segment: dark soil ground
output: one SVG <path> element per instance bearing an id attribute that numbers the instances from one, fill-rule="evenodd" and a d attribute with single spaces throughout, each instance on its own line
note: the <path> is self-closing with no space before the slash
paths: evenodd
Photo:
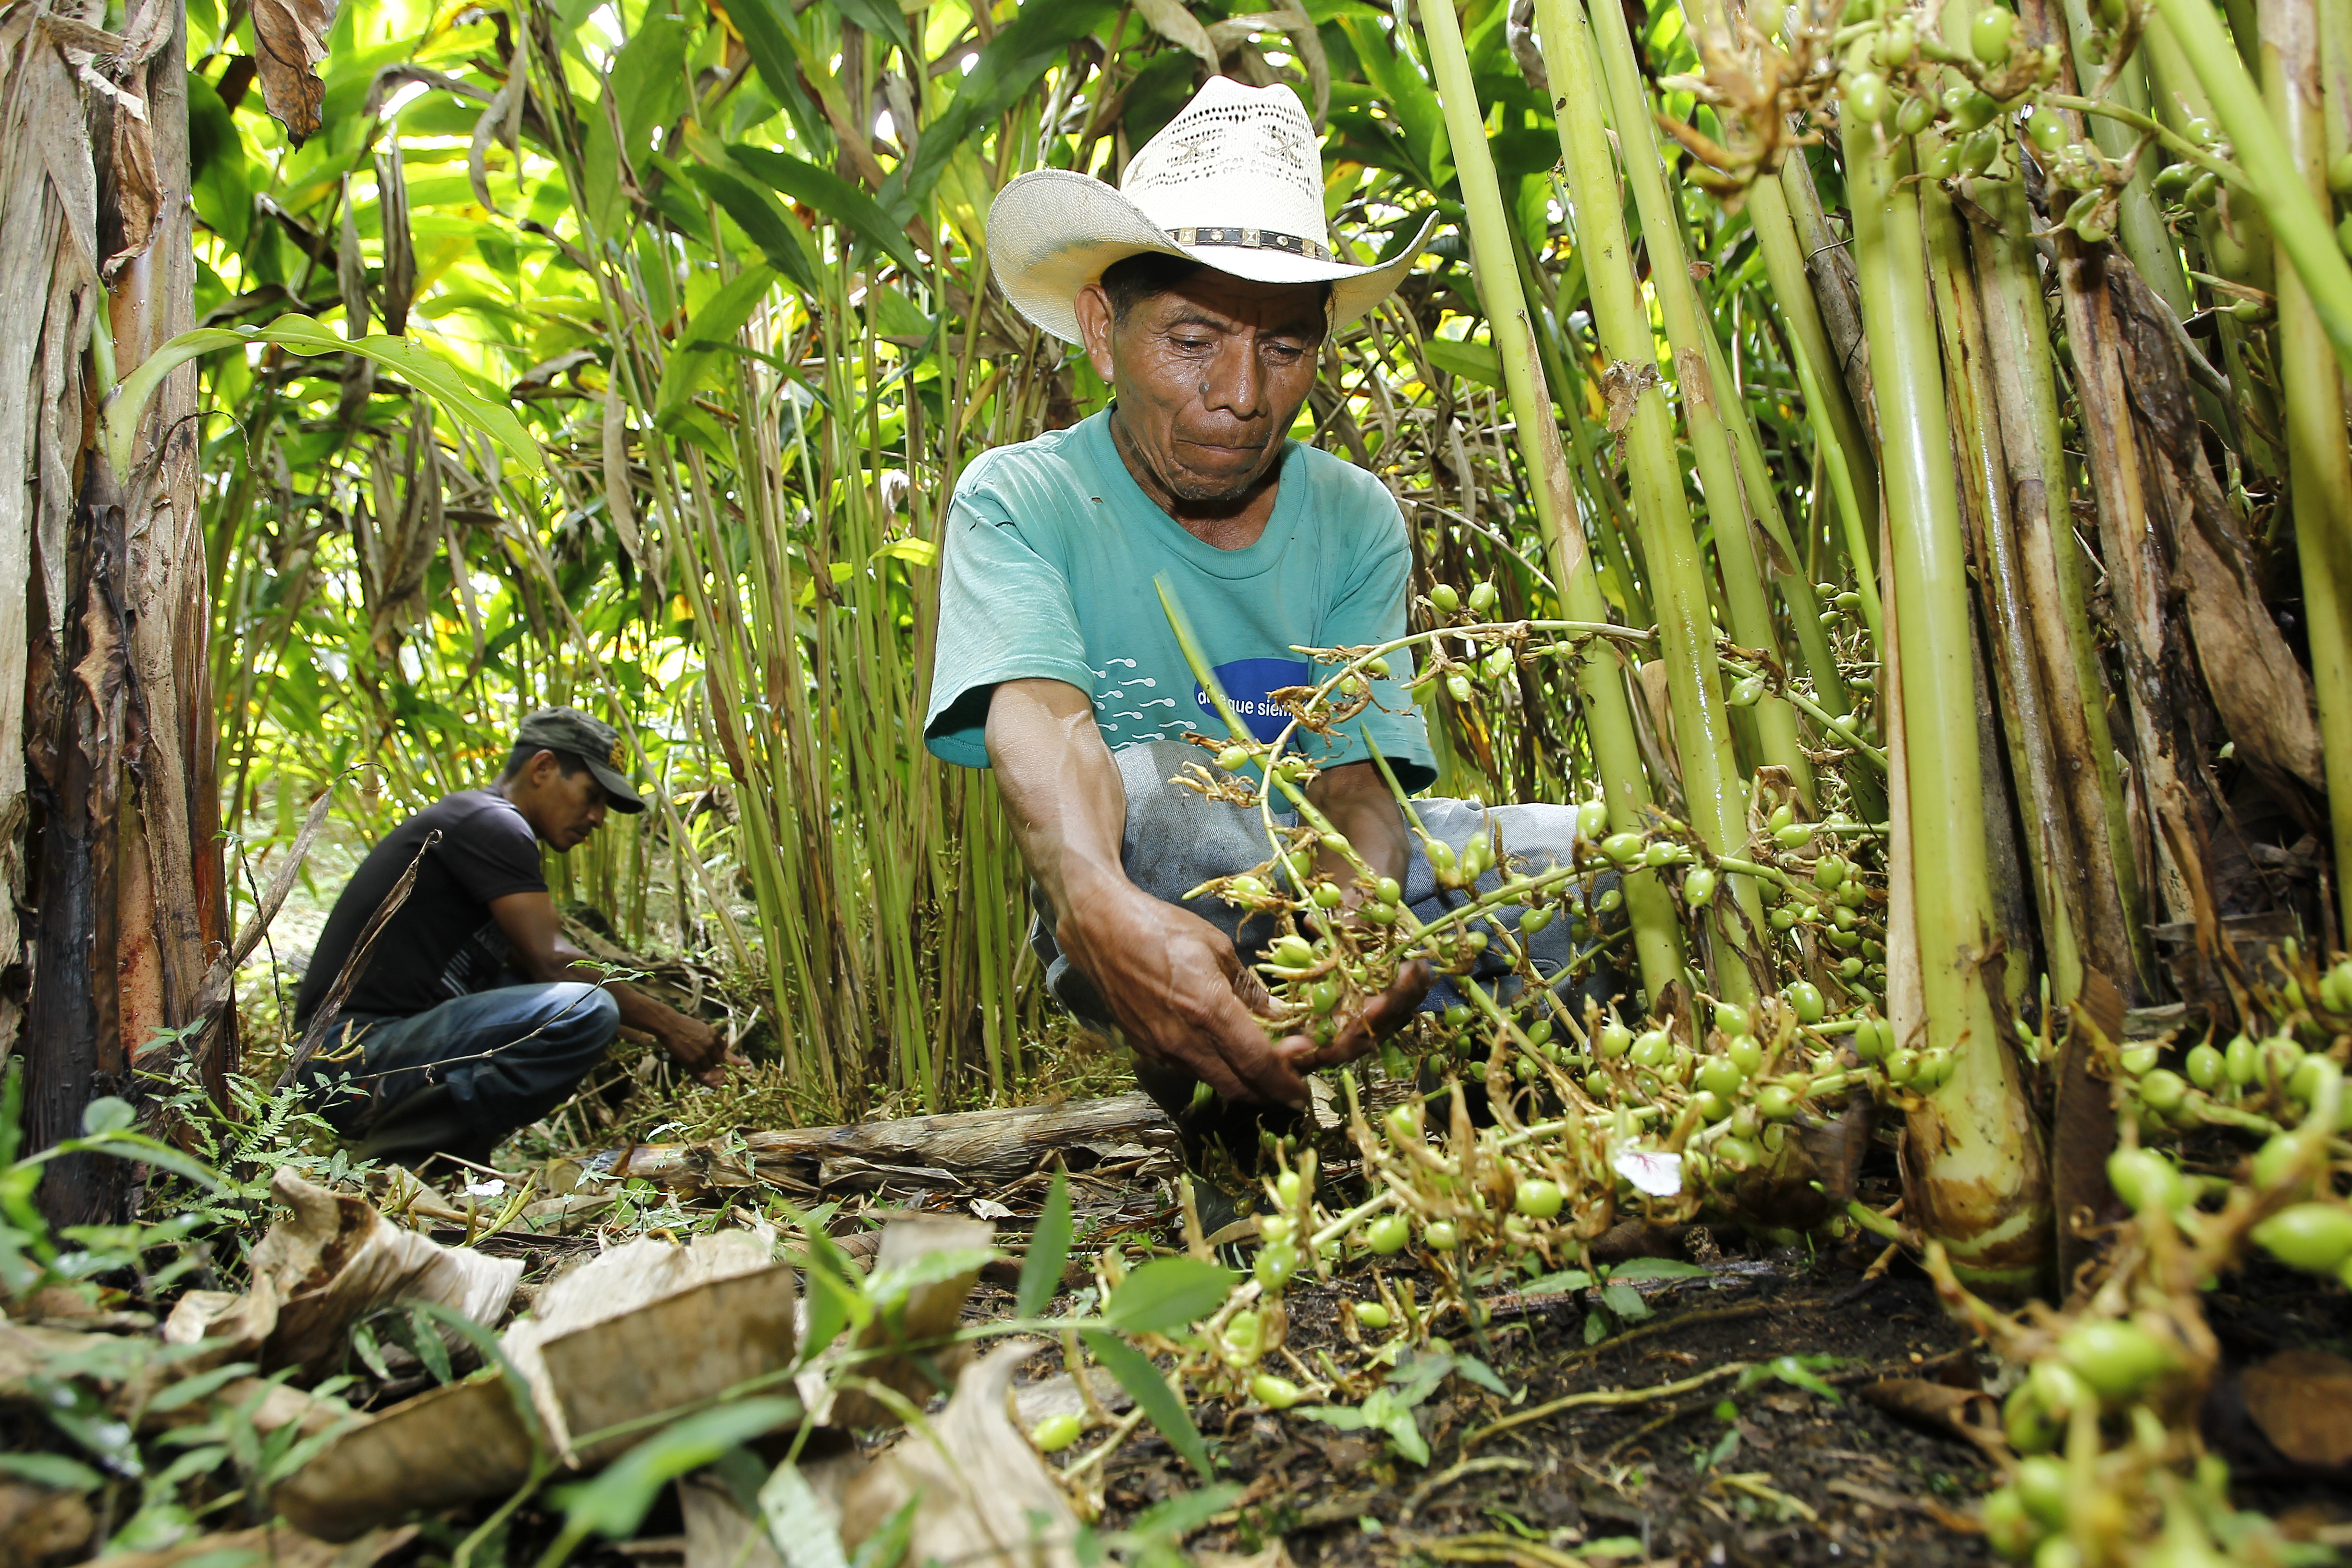
<path id="1" fill-rule="evenodd" d="M 1855 1386 L 1881 1376 L 1927 1375 L 1972 1383 L 1978 1372 L 1967 1342 L 1917 1275 L 1862 1282 L 1852 1268 L 1790 1261 L 1660 1294 L 1655 1316 L 1587 1347 L 1582 1310 L 1568 1297 L 1493 1321 L 1475 1345 L 1528 1409 L 1569 1394 L 1675 1384 L 1731 1363 L 1764 1363 L 1784 1355 L 1835 1359 L 1822 1373 L 1838 1400 L 1770 1378 L 1741 1392 L 1735 1377 L 1681 1394 L 1615 1407 L 1577 1407 L 1475 1442 L 1477 1429 L 1513 1413 L 1515 1403 L 1453 1379 L 1423 1409 L 1421 1426 L 1432 1455 L 1425 1468 L 1398 1457 L 1378 1434 L 1338 1432 L 1295 1416 L 1206 1407 L 1199 1414 L 1223 1468 L 1248 1489 L 1232 1521 L 1197 1536 L 1192 1545 L 1249 1553 L 1278 1536 L 1298 1564 L 1399 1562 L 1432 1556 L 1552 1563 L 1566 1556 L 1641 1563 L 1800 1564 L 1901 1561 L 1924 1568 L 1988 1560 L 1968 1515 L 1994 1474 L 1971 1444 L 1912 1428 L 1853 1395 Z M 1114 1524 L 1195 1481 L 1167 1445 L 1148 1437 L 1113 1461 L 1107 1495 Z M 1339 1287 L 1291 1291 L 1291 1342 L 1301 1352 L 1334 1335 Z"/>
<path id="2" fill-rule="evenodd" d="M 1492 1316 L 1475 1332 L 1457 1315 L 1438 1325 L 1454 1352 L 1484 1361 L 1510 1393 L 1503 1396 L 1451 1376 L 1418 1410 L 1427 1465 L 1401 1457 L 1380 1432 L 1344 1431 L 1301 1416 L 1207 1402 L 1193 1410 L 1223 1479 L 1242 1489 L 1236 1503 L 1185 1541 L 1187 1551 L 1255 1559 L 1255 1567 L 1486 1562 L 1528 1564 L 1899 1564 L 1925 1568 L 1991 1561 L 1974 1516 L 1999 1470 L 1963 1436 L 1892 1414 L 1864 1394 L 1883 1379 L 1979 1390 L 1999 1370 L 1941 1309 L 1925 1278 L 1902 1261 L 1874 1276 L 1874 1246 L 1809 1253 L 1693 1229 L 1675 1237 L 1675 1249 L 1709 1268 L 1707 1278 L 1643 1282 L 1645 1313 L 1600 1319 L 1608 1333 L 1588 1342 L 1594 1292 L 1522 1298 L 1499 1282 L 1479 1291 Z M 2352 1352 L 2352 1296 L 2266 1266 L 2221 1282 L 2207 1298 L 2208 1313 L 2233 1369 L 2286 1349 Z M 2275 1461 L 2230 1398 L 2235 1381 L 2225 1378 L 2207 1435 L 2240 1479 L 2237 1501 L 2298 1523 L 2298 1535 L 2352 1538 L 2352 1488 Z M 1065 1283 L 1075 1289 L 1098 1248 L 1164 1252 L 1183 1245 L 1163 1181 L 1126 1170 L 1082 1174 L 1073 1182 L 1080 1240 Z M 1105 1531 L 1127 1528 L 1156 1503 L 1202 1484 L 1181 1457 L 1147 1425 L 1108 1460 L 1101 1479 Z M 1302 1279 L 1287 1292 L 1288 1349 L 1313 1366 L 1318 1351 L 1361 1368 L 1367 1351 L 1346 1341 L 1340 1301 L 1377 1299 L 1371 1269 L 1354 1264 L 1327 1285 Z M 635 1542 L 593 1549 L 580 1560 L 604 1568 L 680 1568 L 675 1510 L 665 1503 Z M 881 1193 L 851 1201 L 831 1222 L 836 1236 L 855 1235 L 892 1208 L 967 1213 L 971 1194 Z M 522 1241 L 528 1289 L 597 1244 L 582 1236 Z M 1034 1176 L 1001 1193 L 1000 1242 L 1017 1255 L 1043 1194 Z M 1010 1270 L 987 1273 L 965 1310 L 968 1321 L 1008 1313 Z M 553 1523 L 529 1509 L 517 1521 L 507 1561 L 527 1561 Z M 1381 1261 L 1390 1281 L 1430 1300 L 1436 1278 L 1402 1258 Z M 1892 1163 L 1874 1155 L 1863 1183 L 1864 1201 L 1892 1203 Z M 1605 1395 L 1490 1433 L 1486 1429 L 1566 1395 Z M 1662 1394 L 1645 1392 L 1742 1364 L 1756 1366 Z M 1059 1352 L 1041 1353 L 1024 1378 L 1061 1373 Z M 1782 1358 L 1802 1358 L 1793 1377 L 1770 1370 Z"/>

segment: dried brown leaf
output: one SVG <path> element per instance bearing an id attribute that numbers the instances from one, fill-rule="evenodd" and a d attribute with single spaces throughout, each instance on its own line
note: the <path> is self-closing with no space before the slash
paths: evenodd
<path id="1" fill-rule="evenodd" d="M 1663 385 L 1663 379 L 1654 363 L 1618 361 L 1610 364 L 1602 374 L 1601 387 L 1606 411 L 1607 427 L 1615 440 L 1615 458 L 1622 462 L 1628 430 L 1642 394 L 1650 387 Z"/>
<path id="2" fill-rule="evenodd" d="M 2245 1410 L 2263 1433 L 2287 1458 L 2299 1464 L 2333 1468 L 2352 1466 L 2352 1362 L 2327 1352 L 2294 1349 L 2278 1354 L 2245 1372 L 2240 1381 Z"/>
<path id="3" fill-rule="evenodd" d="M 327 56 L 326 36 L 336 16 L 337 0 L 254 0 L 250 13 L 255 31 L 258 77 L 268 111 L 283 124 L 297 147 L 320 129 L 322 121 L 323 85 L 314 68 Z"/>
<path id="4" fill-rule="evenodd" d="M 907 1559 L 1025 1568 L 1075 1568 L 1077 1521 L 1053 1474 L 1009 1417 L 1011 1381 L 1015 1369 L 1043 1347 L 1039 1341 L 1013 1341 L 962 1371 L 947 1408 L 922 1431 L 908 1433 L 850 1484 L 843 1501 L 843 1541 L 854 1550 L 911 1498 L 919 1498 Z"/>
<path id="5" fill-rule="evenodd" d="M 1958 1436 L 1996 1455 L 2006 1450 L 1998 1402 L 1988 1393 L 1916 1378 L 1886 1378 L 1863 1385 L 1858 1392 L 1865 1401 L 1915 1425 L 1944 1435 Z"/>

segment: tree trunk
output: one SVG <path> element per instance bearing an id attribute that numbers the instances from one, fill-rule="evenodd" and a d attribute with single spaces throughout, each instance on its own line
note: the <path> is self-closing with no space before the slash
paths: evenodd
<path id="1" fill-rule="evenodd" d="M 194 368 L 169 376 L 141 428 L 130 472 L 115 476 L 96 447 L 97 414 L 114 381 L 191 323 L 193 276 L 183 13 L 169 0 L 142 0 L 116 37 L 98 31 L 103 9 L 13 16 L 0 33 L 0 276 L 13 310 L 0 324 L 0 475 L 24 476 L 0 492 L 0 951 L 15 960 L 0 995 L 0 1054 L 24 1039 L 26 1133 L 36 1150 L 76 1132 L 88 1100 L 103 1093 L 152 1099 L 187 1057 L 169 1032 L 187 1027 L 211 947 L 226 935 L 206 638 L 205 559 L 196 497 L 198 447 Z M 51 1165 L 39 1196 L 54 1222 L 103 1222 L 123 1214 L 132 1172 L 120 1161 L 65 1160 Z M 190 1066 L 216 1094 L 235 1038 L 222 1026 Z"/>

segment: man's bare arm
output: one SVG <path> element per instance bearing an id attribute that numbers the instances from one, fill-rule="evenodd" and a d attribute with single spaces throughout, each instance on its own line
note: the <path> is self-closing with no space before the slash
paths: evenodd
<path id="1" fill-rule="evenodd" d="M 1388 785 L 1371 762 L 1347 763 L 1318 773 L 1306 787 L 1307 799 L 1350 844 L 1376 875 L 1403 880 L 1410 860 L 1411 842 L 1402 813 Z M 1339 854 L 1327 850 L 1319 857 L 1323 874 L 1345 889 L 1353 881 L 1356 873 Z"/>
<path id="2" fill-rule="evenodd" d="M 1412 846 L 1402 812 L 1388 784 L 1371 762 L 1348 763 L 1318 773 L 1306 786 L 1307 800 L 1344 837 L 1376 876 L 1405 880 Z M 1294 1064 L 1304 1069 L 1340 1064 L 1365 1054 L 1410 1018 L 1433 983 L 1433 975 L 1427 964 L 1417 962 L 1403 965 L 1386 992 L 1370 999 L 1360 1016 L 1345 1024 L 1332 1041 Z M 1326 849 L 1318 858 L 1322 875 L 1339 885 L 1348 896 L 1343 909 L 1353 910 L 1362 898 L 1354 868 L 1339 853 Z"/>
<path id="3" fill-rule="evenodd" d="M 1088 694 L 1063 681 L 1036 679 L 1001 683 L 992 694 L 986 727 L 987 748 L 1025 863 L 1055 911 L 1056 944 L 1092 981 L 1136 1049 L 1147 1058 L 1181 1066 L 1229 1099 L 1302 1105 L 1307 1099 L 1305 1084 L 1272 1045 L 1244 999 L 1263 994 L 1227 938 L 1203 919 L 1145 893 L 1128 879 L 1120 858 L 1127 808 L 1120 776 L 1100 733 Z"/>
<path id="4" fill-rule="evenodd" d="M 604 979 L 597 962 L 565 939 L 551 896 L 543 891 L 511 894 L 491 900 L 488 907 L 509 942 L 512 965 L 532 981 L 543 984 L 574 980 L 601 984 L 618 1003 L 622 1025 L 651 1035 L 686 1068 L 712 1085 L 722 1082 L 729 1055 L 720 1037 L 707 1024 L 683 1015 L 621 981 Z"/>

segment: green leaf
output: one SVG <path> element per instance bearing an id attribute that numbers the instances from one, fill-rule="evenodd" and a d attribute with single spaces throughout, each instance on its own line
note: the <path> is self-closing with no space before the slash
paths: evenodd
<path id="1" fill-rule="evenodd" d="M 1601 1297 L 1603 1306 L 1621 1319 L 1636 1320 L 1652 1315 L 1652 1310 L 1636 1290 L 1630 1285 L 1612 1282 L 1601 1287 Z"/>
<path id="2" fill-rule="evenodd" d="M 906 218 L 892 216 L 864 191 L 829 171 L 780 151 L 736 142 L 728 149 L 731 157 L 744 170 L 818 213 L 846 225 L 860 237 L 892 258 L 908 273 L 919 277 L 928 270 L 908 237 Z"/>
<path id="3" fill-rule="evenodd" d="M 1507 1399 L 1510 1397 L 1510 1391 L 1498 1375 L 1486 1363 L 1475 1357 L 1456 1354 L 1453 1370 L 1456 1375 Z"/>
<path id="4" fill-rule="evenodd" d="M 720 1405 L 677 1422 L 634 1447 L 593 1480 L 565 1488 L 555 1495 L 572 1529 L 618 1540 L 633 1535 L 666 1484 L 713 1462 L 729 1450 L 802 1417 L 797 1400 L 764 1396 Z"/>
<path id="5" fill-rule="evenodd" d="M 349 342 L 309 317 L 288 313 L 261 329 L 197 329 L 167 341 L 121 382 L 101 417 L 101 441 L 119 479 L 128 480 L 139 423 L 153 394 L 168 373 L 207 353 L 262 342 L 304 356 L 349 353 L 365 358 L 433 398 L 454 420 L 488 436 L 534 475 L 545 471 L 539 446 L 510 408 L 477 395 L 453 365 L 407 338 L 378 334 Z"/>
<path id="6" fill-rule="evenodd" d="M 1413 62 L 1398 50 L 1377 23 L 1354 16 L 1341 16 L 1337 24 L 1354 47 L 1368 80 L 1378 89 L 1388 116 L 1402 130 L 1418 184 L 1440 193 L 1453 183 L 1454 167 L 1444 110 L 1433 89 Z"/>
<path id="7" fill-rule="evenodd" d="M 1492 345 L 1433 338 L 1424 341 L 1423 351 L 1432 364 L 1449 374 L 1472 380 L 1493 388 L 1503 388 L 1505 384 L 1498 353 Z"/>
<path id="8" fill-rule="evenodd" d="M 1582 1269 L 1572 1269 L 1544 1275 L 1529 1280 L 1520 1287 L 1521 1296 L 1533 1297 L 1566 1294 L 1590 1288 L 1593 1282 L 1591 1276 Z"/>
<path id="9" fill-rule="evenodd" d="M 791 1462 L 780 1463 L 758 1492 L 758 1505 L 770 1539 L 788 1568 L 847 1568 L 847 1560 L 836 1529 L 813 1487 Z"/>
<path id="10" fill-rule="evenodd" d="M 1109 1331 L 1093 1329 L 1080 1331 L 1088 1349 L 1116 1378 L 1179 1454 L 1188 1460 L 1203 1480 L 1214 1480 L 1214 1469 L 1205 1444 L 1184 1405 L 1147 1356 Z"/>
<path id="11" fill-rule="evenodd" d="M 928 347 L 939 331 L 940 321 L 919 308 L 900 288 L 881 288 L 868 290 L 866 301 L 872 309 L 877 331 L 884 337 L 907 347 Z"/>
<path id="12" fill-rule="evenodd" d="M 1389 1386 L 1384 1392 L 1399 1405 L 1408 1407 L 1416 1406 L 1424 1402 L 1448 1373 L 1455 1370 L 1458 1359 L 1448 1350 L 1433 1349 L 1416 1353 L 1407 1352 L 1391 1372 Z"/>
<path id="13" fill-rule="evenodd" d="M 777 279 L 776 270 L 768 266 L 756 264 L 745 268 L 711 296 L 690 319 L 667 359 L 656 397 L 656 424 L 667 429 L 690 400 L 710 365 L 718 359 L 717 347 L 730 345 Z"/>
<path id="14" fill-rule="evenodd" d="M 860 1544 L 851 1563 L 851 1568 L 899 1568 L 908 1552 L 922 1493 L 909 1497 L 870 1535 Z"/>
<path id="15" fill-rule="evenodd" d="M 984 47 L 946 110 L 923 127 L 919 147 L 904 170 L 900 184 L 907 196 L 919 203 L 926 199 L 949 162 L 966 139 L 975 138 L 1022 99 L 1074 41 L 1112 20 L 1121 8 L 1110 0 L 1028 0 Z"/>
<path id="16" fill-rule="evenodd" d="M 1833 1404 L 1843 1404 L 1843 1396 L 1837 1389 L 1821 1377 L 1801 1359 L 1793 1355 L 1782 1355 L 1767 1363 L 1763 1368 L 1754 1370 L 1815 1394 Z M 1805 1358 L 1809 1360 L 1834 1362 L 1834 1358 Z"/>
<path id="17" fill-rule="evenodd" d="M 1030 1238 L 1016 1290 L 1014 1316 L 1023 1320 L 1040 1317 L 1057 1292 L 1073 1237 L 1072 1213 L 1066 1170 L 1056 1169 L 1043 1207 Z"/>
<path id="18" fill-rule="evenodd" d="M 105 1096 L 91 1100 L 85 1107 L 81 1120 L 84 1133 L 93 1138 L 131 1128 L 135 1121 L 135 1113 L 129 1102 L 118 1097 Z"/>
<path id="19" fill-rule="evenodd" d="M 1172 1547 L 1180 1546 L 1184 1537 L 1206 1526 L 1215 1516 L 1235 1506 L 1246 1489 L 1234 1483 L 1223 1483 L 1173 1495 L 1153 1505 L 1136 1519 L 1125 1534 L 1134 1539 L 1159 1542 Z"/>
<path id="20" fill-rule="evenodd" d="M 827 1348 L 854 1317 L 861 1326 L 873 1312 L 864 1295 L 865 1278 L 824 1230 L 821 1221 L 786 1203 L 783 1207 L 788 1219 L 800 1228 L 808 1248 L 809 1261 L 804 1274 L 809 1311 L 800 1353 L 803 1364 Z"/>
<path id="21" fill-rule="evenodd" d="M 877 1272 L 866 1284 L 866 1294 L 871 1301 L 886 1309 L 903 1301 L 917 1289 L 976 1273 L 1001 1256 L 993 1247 L 953 1247 L 925 1253 L 899 1265 Z"/>
<path id="22" fill-rule="evenodd" d="M 719 7 L 741 38 L 762 83 L 787 110 L 806 144 L 830 147 L 832 141 L 829 125 L 821 110 L 811 102 L 800 80 L 796 52 L 785 29 L 793 24 L 788 5 L 780 10 L 768 0 L 726 0 Z"/>
<path id="23" fill-rule="evenodd" d="M 60 1432 L 76 1442 L 117 1476 L 136 1478 L 144 1468 L 130 1426 L 103 1404 L 84 1384 L 61 1377 L 31 1374 L 23 1380 L 25 1387 L 47 1420 Z"/>
<path id="24" fill-rule="evenodd" d="M 605 81 L 619 110 L 624 153 L 635 168 L 640 165 L 655 128 L 674 122 L 685 106 L 687 89 L 685 72 L 688 41 L 685 25 L 663 6 L 648 7 L 634 34 L 614 56 Z"/>
<path id="25" fill-rule="evenodd" d="M 38 1157 L 44 1160 L 68 1152 L 98 1152 L 142 1163 L 165 1170 L 217 1193 L 229 1190 L 226 1183 L 214 1171 L 172 1146 L 144 1135 L 128 1131 L 111 1131 L 98 1135 L 63 1141 Z"/>
<path id="26" fill-rule="evenodd" d="M 1413 1463 L 1425 1468 L 1429 1459 L 1429 1448 L 1418 1427 L 1412 1406 L 1398 1399 L 1389 1389 L 1378 1389 L 1365 1400 L 1362 1409 L 1366 1426 L 1384 1431 L 1400 1455 Z"/>
<path id="27" fill-rule="evenodd" d="M 835 0 L 835 8 L 844 18 L 857 25 L 868 33 L 886 38 L 910 51 L 913 47 L 904 16 L 896 0 Z"/>
<path id="28" fill-rule="evenodd" d="M 431 397 L 456 420 L 490 437 L 534 475 L 545 471 L 540 447 L 509 405 L 490 402 L 473 392 L 456 367 L 414 341 L 381 333 L 348 342 L 308 317 L 284 316 L 261 331 L 263 339 L 299 354 L 349 353 L 366 358 Z"/>
<path id="29" fill-rule="evenodd" d="M 155 1414 L 165 1413 L 207 1397 L 229 1382 L 257 1371 L 257 1363 L 249 1362 L 233 1362 L 169 1384 L 147 1403 L 146 1411 Z"/>
<path id="30" fill-rule="evenodd" d="M 446 1384 L 453 1379 L 453 1367 L 446 1345 L 441 1338 L 435 1321 L 421 1305 L 409 1308 L 411 1346 L 436 1384 Z"/>
<path id="31" fill-rule="evenodd" d="M 871 559 L 878 561 L 887 557 L 903 560 L 922 567 L 936 566 L 941 555 L 937 542 L 917 537 L 907 537 L 891 542 L 876 551 Z"/>
<path id="32" fill-rule="evenodd" d="M 506 1354 L 502 1340 L 487 1326 L 439 1303 L 423 1302 L 411 1305 L 412 1322 L 417 1313 L 431 1322 L 445 1325 L 467 1340 L 482 1357 L 486 1369 L 496 1369 L 513 1408 L 536 1453 L 544 1453 L 548 1437 L 528 1382 Z M 437 1346 L 442 1342 L 437 1332 L 424 1335 Z"/>
<path id="33" fill-rule="evenodd" d="M 16 1161 L 22 1140 L 23 1057 L 19 1054 L 5 1063 L 5 1076 L 0 1076 L 0 1167 L 13 1165 Z"/>
<path id="34" fill-rule="evenodd" d="M 45 1453 L 0 1453 L 0 1474 L 9 1475 L 51 1489 L 87 1492 L 104 1485 L 103 1478 L 92 1468 L 65 1456 Z"/>
<path id="35" fill-rule="evenodd" d="M 1158 1258 L 1135 1270 L 1111 1293 L 1104 1316 L 1110 1327 L 1125 1333 L 1168 1332 L 1192 1323 L 1213 1311 L 1231 1291 L 1237 1276 L 1230 1269 L 1187 1256 Z"/>
<path id="36" fill-rule="evenodd" d="M 1703 1266 L 1677 1259 L 1661 1258 L 1635 1258 L 1610 1268 L 1607 1273 L 1611 1279 L 1629 1281 L 1711 1278 L 1711 1271 Z"/>
<path id="37" fill-rule="evenodd" d="M 726 170 L 698 163 L 686 166 L 686 175 L 729 215 L 773 267 L 804 294 L 814 299 L 822 295 L 808 237 L 799 220 L 739 175 Z"/>
<path id="38" fill-rule="evenodd" d="M 223 328 L 199 329 L 177 335 L 156 349 L 117 385 L 101 418 L 101 439 L 119 480 L 128 480 L 137 423 L 148 400 L 170 372 L 213 350 L 243 344 L 250 340 L 243 331 Z"/>
<path id="39" fill-rule="evenodd" d="M 1349 1431 L 1360 1430 L 1369 1425 L 1363 1411 L 1353 1407 L 1325 1405 L 1296 1407 L 1287 1414 Z"/>

